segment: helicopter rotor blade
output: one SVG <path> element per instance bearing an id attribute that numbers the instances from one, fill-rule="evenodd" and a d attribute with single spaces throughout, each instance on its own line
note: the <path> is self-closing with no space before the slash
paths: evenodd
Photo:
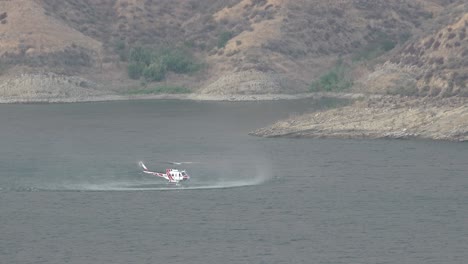
<path id="1" fill-rule="evenodd" d="M 191 164 L 199 163 L 200 162 L 189 161 L 183 162 L 179 162 L 167 161 L 163 163 L 165 163 L 175 165 Z"/>

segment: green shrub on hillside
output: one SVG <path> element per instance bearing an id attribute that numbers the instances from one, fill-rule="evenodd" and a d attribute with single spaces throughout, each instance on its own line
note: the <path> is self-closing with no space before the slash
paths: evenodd
<path id="1" fill-rule="evenodd" d="M 118 51 L 125 50 L 126 46 L 125 42 L 121 40 L 117 40 L 116 42 L 115 40 L 114 47 L 116 51 Z"/>
<path id="2" fill-rule="evenodd" d="M 163 53 L 157 58 L 164 67 L 166 67 L 167 71 L 171 71 L 175 73 L 188 73 L 193 72 L 198 70 L 199 64 L 195 63 L 194 58 L 187 51 L 180 49 L 168 49 L 163 51 Z"/>
<path id="3" fill-rule="evenodd" d="M 139 79 L 143 73 L 143 72 L 145 69 L 146 65 L 136 62 L 132 62 L 128 65 L 127 70 L 128 74 L 131 79 Z"/>
<path id="4" fill-rule="evenodd" d="M 326 91 L 328 92 L 333 91 L 341 91 L 346 89 L 352 86 L 353 84 L 352 80 L 347 79 L 346 74 L 347 68 L 340 60 L 336 66 L 329 71 L 323 75 L 316 81 L 311 84 L 309 89 L 311 92 Z"/>
<path id="5" fill-rule="evenodd" d="M 222 31 L 218 37 L 217 47 L 220 48 L 224 48 L 227 43 L 233 36 L 232 32 L 228 31 Z"/>
<path id="6" fill-rule="evenodd" d="M 382 40 L 380 47 L 381 45 L 382 50 L 386 52 L 391 50 L 396 47 L 396 42 L 395 42 L 391 40 L 387 39 L 383 41 Z"/>
<path id="7" fill-rule="evenodd" d="M 173 72 L 179 74 L 185 74 L 194 72 L 199 70 L 202 64 L 196 62 L 195 58 L 186 50 L 182 48 L 170 48 L 155 50 L 141 47 L 137 47 L 130 50 L 129 59 L 130 63 L 128 67 L 128 76 L 133 79 L 138 79 L 143 76 L 146 81 L 160 81 L 164 79 L 167 72 Z"/>
<path id="8" fill-rule="evenodd" d="M 148 66 L 144 68 L 143 73 L 143 77 L 148 81 L 160 81 L 164 79 L 165 78 L 166 68 L 160 63 L 153 63 Z"/>
<path id="9" fill-rule="evenodd" d="M 5 73 L 7 69 L 7 65 L 4 63 L 0 62 L 0 75 L 3 75 L 4 71 Z"/>
<path id="10" fill-rule="evenodd" d="M 148 49 L 141 47 L 136 47 L 136 48 L 131 49 L 129 58 L 131 62 L 135 62 L 143 64 L 147 66 L 151 63 L 152 57 L 152 51 Z"/>

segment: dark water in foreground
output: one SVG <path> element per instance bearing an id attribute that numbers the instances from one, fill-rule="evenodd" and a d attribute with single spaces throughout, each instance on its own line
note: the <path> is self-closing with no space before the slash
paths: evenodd
<path id="1" fill-rule="evenodd" d="M 41 105 L 0 105 L 0 263 L 295 263 L 468 263 L 468 145 L 433 141 L 280 139 L 264 139 L 247 136 L 248 132 L 294 113 L 310 111 L 318 106 L 316 101 L 301 101 L 250 103 L 208 103 L 161 101 Z M 141 174 L 137 166 L 138 160 L 144 160 L 150 168 L 163 169 L 167 166 L 160 161 L 195 161 L 184 166 L 192 175 L 190 185 L 178 189 L 168 186 L 163 182 Z"/>

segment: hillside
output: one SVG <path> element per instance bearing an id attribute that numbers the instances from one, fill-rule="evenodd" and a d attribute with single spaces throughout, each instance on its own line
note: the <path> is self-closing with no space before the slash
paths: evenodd
<path id="1" fill-rule="evenodd" d="M 468 37 L 466 37 L 468 26 L 468 13 L 465 13 L 461 18 L 437 31 L 422 38 L 404 45 L 399 52 L 394 55 L 387 61 L 383 64 L 377 66 L 375 71 L 365 77 L 362 83 L 366 90 L 377 93 L 398 94 L 424 96 L 438 96 L 447 97 L 459 95 L 460 96 L 468 96 Z"/>
<path id="2" fill-rule="evenodd" d="M 55 71 L 64 71 L 66 67 L 73 72 L 80 66 L 89 66 L 95 64 L 101 52 L 102 46 L 100 42 L 85 34 L 68 26 L 61 21 L 47 15 L 41 4 L 34 1 L 26 0 L 17 0 L 13 1 L 0 1 L 0 19 L 1 17 L 0 30 L 1 39 L 0 46 L 1 62 L 3 66 L 20 65 L 25 65 L 33 67 L 51 69 Z"/>
<path id="3" fill-rule="evenodd" d="M 313 87 L 325 87 L 331 83 L 338 87 L 344 87 L 348 80 L 341 80 L 349 77 L 353 82 L 348 89 L 354 92 L 360 92 L 374 95 L 356 101 L 349 106 L 292 117 L 278 122 L 268 127 L 252 131 L 252 135 L 267 137 L 356 138 L 390 138 L 403 139 L 416 138 L 457 141 L 468 141 L 468 87 L 468 42 L 466 35 L 468 24 L 468 4 L 456 1 L 433 2 L 431 6 L 433 19 L 419 28 L 420 32 L 414 35 L 407 41 L 386 52 L 374 53 L 371 45 L 364 53 L 359 52 L 351 58 L 351 62 L 344 60 L 329 73 L 320 78 Z M 447 6 L 444 10 L 439 9 L 441 5 Z"/>
<path id="4" fill-rule="evenodd" d="M 348 1 L 292 0 L 193 0 L 189 1 L 161 0 L 2 0 L 0 6 L 0 96 L 11 98 L 27 95 L 32 100 L 36 97 L 66 97 L 70 94 L 111 94 L 145 90 L 149 87 L 168 86 L 184 87 L 196 93 L 218 95 L 241 94 L 289 93 L 307 92 L 316 81 L 315 89 L 328 90 L 321 82 L 334 74 L 333 69 L 338 69 L 339 76 L 350 80 L 342 88 L 352 91 L 395 94 L 436 95 L 466 95 L 467 38 L 465 38 L 467 13 L 467 4 L 456 0 L 372 1 L 352 0 Z M 132 50 L 140 48 L 191 57 L 199 66 L 192 70 L 182 71 L 163 64 L 166 73 L 155 80 L 137 74 L 133 80 L 127 73 L 127 67 L 133 63 Z M 49 93 L 43 84 L 36 92 L 32 82 L 40 81 L 39 76 L 45 76 L 44 82 L 54 91 Z M 149 61 L 145 69 L 152 73 L 159 69 Z M 347 67 L 337 68 L 337 62 L 342 62 Z M 64 83 L 63 78 L 76 78 Z"/>

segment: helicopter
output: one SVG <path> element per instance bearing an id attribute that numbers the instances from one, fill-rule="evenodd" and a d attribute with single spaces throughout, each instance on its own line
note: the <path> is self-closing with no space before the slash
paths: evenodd
<path id="1" fill-rule="evenodd" d="M 182 182 L 187 181 L 191 178 L 190 177 L 185 170 L 181 170 L 169 168 L 164 172 L 160 172 L 150 171 L 142 161 L 139 161 L 139 166 L 143 169 L 143 173 L 155 176 L 166 179 L 168 183 L 172 183 L 179 184 Z M 175 162 L 170 164 L 172 164 L 178 165 L 182 163 Z"/>

